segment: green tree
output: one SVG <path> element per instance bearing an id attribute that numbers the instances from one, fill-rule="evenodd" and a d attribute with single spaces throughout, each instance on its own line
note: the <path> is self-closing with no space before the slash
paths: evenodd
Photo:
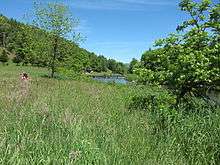
<path id="1" fill-rule="evenodd" d="M 132 74 L 136 64 L 138 63 L 138 60 L 134 58 L 133 58 L 129 65 L 129 67 L 128 72 Z"/>
<path id="2" fill-rule="evenodd" d="M 122 75 L 126 73 L 126 68 L 125 64 L 121 63 L 123 62 L 118 62 L 116 66 L 116 73 L 121 74 L 122 74 Z"/>
<path id="3" fill-rule="evenodd" d="M 96 70 L 99 72 L 106 72 L 107 70 L 107 60 L 104 56 L 100 55 L 102 56 L 98 56 L 96 60 L 97 60 L 96 62 L 97 66 L 96 64 Z"/>
<path id="4" fill-rule="evenodd" d="M 108 62 L 108 69 L 112 71 L 114 73 L 115 73 L 117 68 L 117 64 L 116 60 L 112 59 L 109 59 Z"/>
<path id="5" fill-rule="evenodd" d="M 7 36 L 10 30 L 10 26 L 6 19 L 3 15 L 0 15 L 0 46 L 4 47 L 5 48 L 6 46 L 6 42 Z"/>
<path id="6" fill-rule="evenodd" d="M 69 8 L 63 4 L 53 3 L 48 3 L 45 5 L 35 3 L 34 8 L 34 13 L 35 17 L 34 21 L 34 25 L 45 30 L 50 34 L 50 38 L 51 42 L 49 41 L 44 44 L 48 44 L 52 47 L 52 52 L 53 53 L 49 54 L 49 66 L 51 70 L 51 77 L 54 77 L 54 74 L 56 70 L 59 57 L 61 57 L 61 55 L 59 51 L 60 47 L 59 46 L 61 38 L 66 37 L 72 33 L 72 35 L 75 29 L 75 28 L 78 24 L 78 20 L 74 19 L 72 15 Z"/>
<path id="7" fill-rule="evenodd" d="M 0 56 L 0 63 L 1 61 L 4 65 L 7 61 L 8 63 L 9 58 L 5 49 L 3 49 L 2 54 Z"/>
<path id="8" fill-rule="evenodd" d="M 220 50 L 220 43 L 215 40 L 219 37 L 219 23 L 220 12 L 215 10 L 219 8 L 219 4 L 213 4 L 208 0 L 204 0 L 200 3 L 193 2 L 192 0 L 183 0 L 179 5 L 181 9 L 189 14 L 190 18 L 189 20 L 185 21 L 177 27 L 177 33 L 169 35 L 168 38 L 158 40 L 155 45 L 160 47 L 157 50 L 149 52 L 147 57 L 145 55 L 145 64 L 141 68 L 137 68 L 136 71 L 139 75 L 141 80 L 145 82 L 164 84 L 172 88 L 177 97 L 177 105 L 189 95 L 199 96 L 201 89 L 206 86 L 215 85 L 220 79 L 220 60 L 219 56 Z"/>
<path id="9" fill-rule="evenodd" d="M 25 28 L 23 27 L 19 27 L 19 32 L 16 33 L 16 36 L 14 44 L 15 44 L 15 48 L 14 48 L 16 56 L 13 61 L 13 62 L 17 63 L 21 63 L 26 64 L 28 63 L 28 56 L 29 52 L 28 49 L 28 45 L 27 47 L 28 43 L 27 36 L 25 32 Z"/>

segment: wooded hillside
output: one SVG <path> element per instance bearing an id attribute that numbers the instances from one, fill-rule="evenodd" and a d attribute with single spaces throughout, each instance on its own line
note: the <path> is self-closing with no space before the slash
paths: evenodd
<path id="1" fill-rule="evenodd" d="M 10 19 L 0 14 L 0 47 L 6 49 L 9 53 L 14 63 L 25 65 L 30 64 L 34 66 L 48 67 L 50 64 L 49 54 L 50 54 L 52 50 L 49 46 L 52 42 L 50 38 L 48 33 L 43 30 L 36 27 L 19 22 L 13 19 Z M 122 74 L 126 72 L 126 66 L 122 63 L 112 59 L 108 59 L 101 55 L 99 56 L 82 48 L 80 48 L 78 44 L 73 41 L 69 40 L 65 38 L 59 38 L 60 41 L 58 57 L 59 56 L 57 63 L 58 67 L 63 67 L 79 72 L 85 70 L 90 70 L 98 72 L 104 72 L 109 71 L 114 73 L 118 73 Z"/>

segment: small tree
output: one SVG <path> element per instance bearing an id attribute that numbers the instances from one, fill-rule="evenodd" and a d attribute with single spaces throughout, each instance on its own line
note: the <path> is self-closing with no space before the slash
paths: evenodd
<path id="1" fill-rule="evenodd" d="M 48 60 L 49 66 L 51 70 L 51 77 L 53 78 L 59 61 L 61 56 L 59 53 L 59 49 L 60 39 L 63 37 L 67 37 L 68 34 L 75 34 L 74 36 L 78 36 L 74 31 L 76 26 L 77 28 L 78 24 L 78 20 L 74 19 L 68 7 L 63 4 L 53 3 L 48 3 L 44 5 L 35 3 L 34 6 L 34 12 L 35 18 L 33 22 L 36 26 L 45 30 L 50 34 L 50 39 L 51 40 L 44 44 L 49 44 L 52 50 L 52 53 L 47 56 L 49 56 Z"/>
<path id="2" fill-rule="evenodd" d="M 4 65 L 7 61 L 8 63 L 9 58 L 6 51 L 3 49 L 2 54 L 0 56 L 0 63 L 1 61 Z"/>

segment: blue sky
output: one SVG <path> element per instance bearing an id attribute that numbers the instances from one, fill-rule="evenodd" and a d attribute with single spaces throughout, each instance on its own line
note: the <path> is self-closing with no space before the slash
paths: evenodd
<path id="1" fill-rule="evenodd" d="M 178 9 L 179 0 L 56 0 L 68 4 L 74 15 L 79 18 L 81 23 L 78 29 L 87 38 L 85 42 L 81 43 L 81 47 L 86 48 L 86 49 L 99 55 L 103 55 L 109 58 L 113 58 L 119 61 L 126 62 L 130 62 L 133 57 L 140 59 L 143 52 L 151 47 L 156 39 L 164 37 L 168 34 L 175 31 L 177 25 L 186 19 L 186 15 Z M 24 22 L 23 15 L 31 10 L 32 6 L 32 0 L 0 0 L 0 13 Z M 46 0 L 50 2 L 54 0 Z M 45 2 L 43 0 L 38 1 Z"/>

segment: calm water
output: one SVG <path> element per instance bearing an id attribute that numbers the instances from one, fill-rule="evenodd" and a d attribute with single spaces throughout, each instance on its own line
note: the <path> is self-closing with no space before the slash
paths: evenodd
<path id="1" fill-rule="evenodd" d="M 93 77 L 93 79 L 99 81 L 107 83 L 113 83 L 122 84 L 126 84 L 129 82 L 123 77 L 119 77 L 113 76 L 111 77 Z"/>

